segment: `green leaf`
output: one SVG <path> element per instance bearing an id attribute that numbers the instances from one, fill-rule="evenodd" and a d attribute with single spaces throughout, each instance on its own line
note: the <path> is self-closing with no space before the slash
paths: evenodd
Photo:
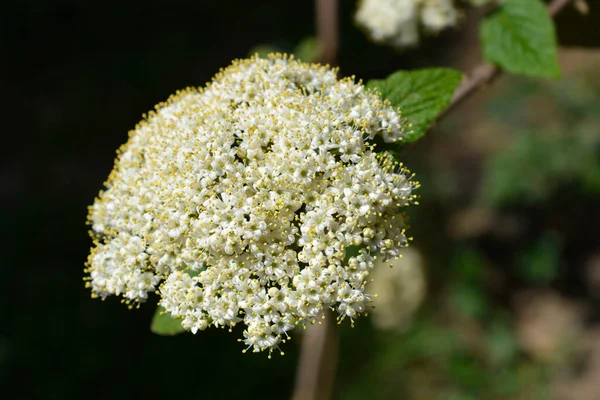
<path id="1" fill-rule="evenodd" d="M 497 367 L 507 366 L 514 361 L 518 353 L 518 345 L 513 332 L 507 324 L 498 319 L 494 319 L 487 333 L 487 345 L 485 346 L 489 362 L 492 366 Z"/>
<path id="2" fill-rule="evenodd" d="M 484 56 L 486 60 L 512 73 L 549 78 L 559 78 L 561 73 L 557 58 L 557 50 L 556 35 L 553 21 L 544 3 L 540 0 L 506 0 L 498 11 L 486 18 L 481 25 L 480 36 L 482 42 Z"/>
<path id="3" fill-rule="evenodd" d="M 471 285 L 464 283 L 456 283 L 451 289 L 448 300 L 453 307 L 461 314 L 475 319 L 483 317 L 486 313 L 490 306 L 483 290 L 479 286 Z"/>
<path id="4" fill-rule="evenodd" d="M 249 52 L 249 56 L 253 56 L 254 54 L 258 54 L 259 57 L 263 58 L 267 58 L 268 55 L 272 53 L 282 53 L 284 52 L 281 48 L 274 45 L 264 44 L 259 44 L 251 49 Z"/>
<path id="5" fill-rule="evenodd" d="M 153 317 L 151 325 L 151 331 L 156 334 L 166 336 L 170 336 L 178 334 L 185 331 L 181 324 L 181 320 L 174 319 L 164 308 L 159 306 L 156 311 Z"/>
<path id="6" fill-rule="evenodd" d="M 365 246 L 355 246 L 353 245 L 346 248 L 345 255 L 346 260 L 347 260 L 352 257 L 356 257 L 360 254 L 360 250 Z"/>
<path id="7" fill-rule="evenodd" d="M 459 252 L 453 260 L 452 265 L 457 274 L 456 279 L 463 282 L 473 283 L 478 284 L 482 282 L 484 275 L 486 266 L 486 262 L 484 258 L 480 253 L 473 249 L 466 249 Z"/>
<path id="8" fill-rule="evenodd" d="M 525 279 L 534 284 L 546 284 L 556 279 L 560 271 L 560 263 L 561 241 L 559 236 L 552 232 L 547 232 L 538 238 L 535 244 L 525 252 L 520 255 L 518 264 L 519 268 L 518 273 Z"/>
<path id="9" fill-rule="evenodd" d="M 322 51 L 322 47 L 320 43 L 317 38 L 313 37 L 307 37 L 300 42 L 296 47 L 293 52 L 296 58 L 304 62 L 310 63 L 311 62 L 316 62 L 319 58 Z"/>
<path id="10" fill-rule="evenodd" d="M 403 143 L 411 143 L 416 141 L 425 134 L 437 117 L 449 104 L 453 94 L 462 79 L 462 74 L 456 70 L 444 68 L 435 68 L 410 71 L 398 71 L 390 75 L 385 80 L 370 80 L 365 87 L 378 90 L 384 99 L 389 100 L 394 106 L 399 108 L 403 115 L 412 125 L 412 130 Z"/>

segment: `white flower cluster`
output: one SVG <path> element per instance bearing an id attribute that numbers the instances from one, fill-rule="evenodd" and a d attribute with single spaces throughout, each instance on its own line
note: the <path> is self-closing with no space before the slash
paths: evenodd
<path id="1" fill-rule="evenodd" d="M 366 29 L 373 40 L 380 43 L 388 43 L 395 47 L 402 48 L 414 46 L 419 43 L 419 31 L 421 27 L 427 34 L 436 34 L 445 29 L 454 26 L 458 23 L 460 14 L 454 4 L 454 0 L 362 0 L 357 8 L 356 17 L 357 23 Z M 473 5 L 480 5 L 491 0 L 469 0 Z"/>
<path id="2" fill-rule="evenodd" d="M 376 143 L 392 143 L 405 137 L 400 113 L 389 104 L 351 79 L 337 79 L 336 71 L 324 66 L 306 64 L 279 54 L 268 57 L 237 61 L 217 75 L 205 89 L 182 90 L 162 104 L 132 131 L 128 143 L 122 147 L 106 189 L 90 209 L 90 222 L 96 243 L 87 262 L 88 282 L 94 296 L 121 295 L 128 304 L 147 300 L 147 292 L 158 291 L 161 305 L 188 330 L 195 333 L 210 326 L 229 327 L 244 323 L 243 341 L 255 351 L 275 349 L 295 325 L 314 322 L 325 307 L 337 309 L 341 318 L 363 315 L 372 298 L 364 290 L 375 258 L 395 259 L 406 244 L 405 223 L 399 209 L 412 203 L 416 182 L 411 182 L 405 169 L 384 152 L 375 152 Z M 346 257 L 347 247 L 361 248 L 354 257 Z"/>

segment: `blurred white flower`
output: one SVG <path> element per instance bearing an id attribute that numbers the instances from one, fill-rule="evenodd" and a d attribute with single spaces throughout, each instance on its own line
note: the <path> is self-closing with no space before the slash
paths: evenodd
<path id="1" fill-rule="evenodd" d="M 387 330 L 392 329 L 402 331 L 409 327 L 413 315 L 424 299 L 426 294 L 426 281 L 423 268 L 423 260 L 417 249 L 408 248 L 403 251 L 402 257 L 391 262 L 377 261 L 372 274 L 372 282 L 368 287 L 369 291 L 376 294 L 374 301 L 375 307 L 372 311 L 372 318 L 374 325 L 378 328 Z"/>
<path id="2" fill-rule="evenodd" d="M 375 258 L 394 259 L 406 244 L 405 225 L 399 210 L 411 203 L 416 183 L 410 181 L 406 170 L 385 153 L 374 152 L 374 139 L 392 143 L 405 137 L 400 113 L 379 97 L 351 79 L 337 79 L 336 71 L 324 66 L 304 64 L 283 55 L 237 61 L 219 73 L 205 89 L 185 89 L 161 104 L 131 132 L 129 142 L 121 148 L 106 187 L 89 211 L 95 245 L 88 260 L 89 286 L 95 296 L 122 295 L 128 304 L 146 300 L 148 291 L 159 291 L 161 305 L 187 329 L 195 333 L 210 326 L 229 327 L 244 323 L 243 342 L 255 351 L 275 349 L 297 323 L 312 323 L 325 307 L 337 309 L 341 319 L 364 314 L 372 299 L 364 289 Z M 358 255 L 346 259 L 346 247 L 360 246 Z"/>
<path id="3" fill-rule="evenodd" d="M 386 43 L 399 48 L 411 47 L 419 44 L 419 30 L 421 29 L 428 34 L 436 34 L 447 28 L 454 26 L 458 23 L 460 14 L 456 7 L 453 0 L 360 0 L 355 17 L 357 23 L 364 28 L 375 42 Z M 469 0 L 474 5 L 481 5 L 491 0 Z"/>

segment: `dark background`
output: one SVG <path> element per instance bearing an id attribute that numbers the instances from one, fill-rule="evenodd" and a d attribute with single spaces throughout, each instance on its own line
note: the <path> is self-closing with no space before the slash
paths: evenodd
<path id="1" fill-rule="evenodd" d="M 127 134 L 147 111 L 176 90 L 188 86 L 201 86 L 234 58 L 245 57 L 254 46 L 267 43 L 291 50 L 301 39 L 314 34 L 313 1 L 41 1 L 25 0 L 3 5 L 0 27 L 2 50 L 2 96 L 4 100 L 3 142 L 0 177 L 2 225 L 0 353 L 0 380 L 2 396 L 8 399 L 244 398 L 288 398 L 291 393 L 299 340 L 287 345 L 286 356 L 268 360 L 265 354 L 242 354 L 236 333 L 210 329 L 196 336 L 159 337 L 149 332 L 154 300 L 131 312 L 116 299 L 92 300 L 83 283 L 83 266 L 91 244 L 85 223 L 87 211 L 111 169 L 116 149 L 127 140 Z M 427 39 L 424 49 L 402 53 L 372 45 L 352 23 L 353 1 L 341 1 L 342 42 L 339 60 L 342 75 L 354 74 L 362 79 L 379 78 L 399 68 L 461 64 L 454 54 L 467 30 L 450 32 L 437 39 Z M 592 46 L 598 44 L 597 16 L 584 21 L 571 10 L 560 18 L 560 35 L 562 43 Z M 345 334 L 349 339 L 342 342 L 342 355 L 357 353 L 356 362 L 370 356 L 369 342 L 352 343 L 351 338 L 370 329 L 364 326 Z M 352 357 L 348 355 L 340 366 L 342 379 L 352 380 Z"/>

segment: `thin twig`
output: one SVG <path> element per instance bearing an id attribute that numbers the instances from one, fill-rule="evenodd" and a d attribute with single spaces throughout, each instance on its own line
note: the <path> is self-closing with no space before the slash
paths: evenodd
<path id="1" fill-rule="evenodd" d="M 308 326 L 304 333 L 296 378 L 296 385 L 294 391 L 293 400 L 327 400 L 332 397 L 337 357 L 337 348 L 338 342 L 337 333 L 334 328 L 333 315 L 329 309 L 322 314 L 327 316 L 317 323 Z"/>
<path id="2" fill-rule="evenodd" d="M 480 89 L 486 86 L 502 74 L 502 70 L 495 66 L 487 62 L 483 62 L 472 70 L 459 86 L 456 90 L 451 100 L 450 104 L 439 117 L 438 121 L 446 115 L 459 104 L 464 100 Z M 551 16 L 555 16 L 567 6 L 573 0 L 552 0 L 548 6 L 548 10 Z"/>
<path id="3" fill-rule="evenodd" d="M 454 93 L 449 105 L 438 117 L 438 121 L 442 118 L 463 101 L 478 90 L 491 82 L 501 74 L 501 70 L 495 66 L 489 63 L 482 63 L 473 69 L 471 73 L 463 80 Z"/>
<path id="4" fill-rule="evenodd" d="M 337 56 L 339 39 L 338 20 L 338 0 L 316 0 L 316 24 L 317 36 L 321 49 L 320 62 L 332 65 L 335 65 Z"/>
<path id="5" fill-rule="evenodd" d="M 548 7 L 549 13 L 553 16 L 557 15 L 562 9 L 570 3 L 573 1 L 571 0 L 553 0 L 549 5 Z"/>

